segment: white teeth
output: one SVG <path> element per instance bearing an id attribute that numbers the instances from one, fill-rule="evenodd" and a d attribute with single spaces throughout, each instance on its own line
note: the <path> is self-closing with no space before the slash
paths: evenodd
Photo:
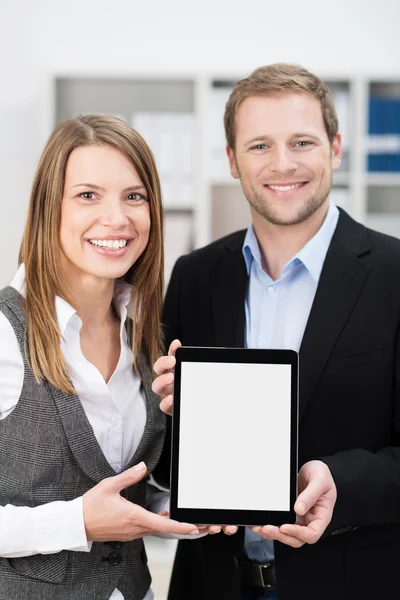
<path id="1" fill-rule="evenodd" d="M 100 247 L 102 247 L 113 250 L 117 250 L 126 246 L 127 242 L 127 240 L 126 239 L 116 240 L 102 240 L 90 239 L 89 242 L 93 245 Z"/>
<path id="2" fill-rule="evenodd" d="M 302 185 L 302 183 L 297 183 L 297 184 L 281 186 L 277 185 L 268 185 L 269 188 L 279 191 L 289 191 L 298 187 Z"/>

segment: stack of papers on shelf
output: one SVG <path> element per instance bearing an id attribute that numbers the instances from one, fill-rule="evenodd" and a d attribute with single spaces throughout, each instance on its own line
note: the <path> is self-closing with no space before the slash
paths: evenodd
<path id="1" fill-rule="evenodd" d="M 155 158 L 161 182 L 164 204 L 166 208 L 191 208 L 194 204 L 194 184 L 195 162 L 194 154 L 195 146 L 195 128 L 194 115 L 190 113 L 137 112 L 133 114 L 131 119 L 132 127 L 138 131 L 148 144 Z"/>
<path id="2" fill-rule="evenodd" d="M 167 211 L 165 219 L 165 267 L 164 271 L 165 275 L 165 284 L 167 285 L 169 281 L 174 264 L 179 257 L 190 252 L 193 248 L 193 215 L 189 212 Z"/>
<path id="3" fill-rule="evenodd" d="M 336 109 L 339 125 L 339 133 L 341 134 L 342 142 L 342 148 L 344 152 L 347 152 L 350 146 L 349 114 L 350 102 L 350 96 L 348 88 L 338 87 L 330 86 L 332 99 Z"/>
<path id="4" fill-rule="evenodd" d="M 224 126 L 224 117 L 225 107 L 232 90 L 230 86 L 224 87 L 213 87 L 211 92 L 210 103 L 210 121 L 209 125 L 210 139 L 209 164 L 209 169 L 210 177 L 215 180 L 229 180 L 230 178 L 228 159 L 226 155 L 226 142 Z"/>

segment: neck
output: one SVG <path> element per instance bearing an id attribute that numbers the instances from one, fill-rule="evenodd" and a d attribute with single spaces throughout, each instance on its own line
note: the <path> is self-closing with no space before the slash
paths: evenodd
<path id="1" fill-rule="evenodd" d="M 314 212 L 310 217 L 303 222 L 293 225 L 276 225 L 269 222 L 255 211 L 251 208 L 254 229 L 260 249 L 263 269 L 274 280 L 278 280 L 284 267 L 306 244 L 317 232 L 320 228 L 326 216 L 329 206 L 327 201 L 321 207 Z"/>
<path id="2" fill-rule="evenodd" d="M 82 326 L 81 333 L 92 332 L 100 330 L 113 324 L 116 320 L 112 307 L 112 301 L 114 290 L 114 280 L 102 280 L 88 276 L 82 276 L 71 281 L 67 276 L 68 285 L 69 283 L 68 293 L 71 304 L 76 310 L 78 315 L 82 321 Z"/>

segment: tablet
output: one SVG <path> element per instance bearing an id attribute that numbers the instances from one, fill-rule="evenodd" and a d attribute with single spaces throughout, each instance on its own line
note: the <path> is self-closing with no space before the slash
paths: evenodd
<path id="1" fill-rule="evenodd" d="M 298 354 L 291 350 L 180 347 L 176 353 L 172 426 L 171 499 L 170 515 L 172 519 L 199 524 L 258 525 L 292 523 L 296 520 L 293 508 L 296 497 L 298 432 Z"/>

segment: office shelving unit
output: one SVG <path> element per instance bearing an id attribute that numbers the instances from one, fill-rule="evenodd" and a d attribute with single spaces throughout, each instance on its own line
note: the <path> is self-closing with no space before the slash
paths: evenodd
<path id="1" fill-rule="evenodd" d="M 136 126 L 154 150 L 164 190 L 166 212 L 167 260 L 167 278 L 176 256 L 195 247 L 199 247 L 227 233 L 248 225 L 250 218 L 248 207 L 238 183 L 230 177 L 224 145 L 223 118 L 224 106 L 234 81 L 246 75 L 242 73 L 208 74 L 189 76 L 132 73 L 123 76 L 59 74 L 53 78 L 52 88 L 53 102 L 53 122 L 79 113 L 104 112 L 120 116 Z M 330 87 L 338 110 L 340 127 L 343 136 L 344 152 L 342 168 L 333 175 L 333 200 L 343 206 L 354 218 L 376 229 L 400 237 L 400 171 L 368 172 L 368 129 L 370 96 L 400 98 L 400 77 L 341 76 L 318 73 Z M 158 136 L 163 130 L 163 119 L 179 115 L 189 118 L 190 136 L 186 128 L 186 153 L 190 153 L 190 169 L 185 173 L 176 174 L 182 160 L 175 159 L 175 167 L 169 158 L 165 136 L 163 141 L 164 159 L 158 152 L 158 139 L 140 128 L 146 121 L 146 114 L 159 122 Z M 169 139 L 174 140 L 174 128 L 169 133 Z"/>
<path id="2" fill-rule="evenodd" d="M 364 146 L 365 203 L 366 209 L 366 223 L 373 228 L 400 237 L 400 79 L 388 78 L 372 78 L 365 83 L 367 90 L 367 96 L 375 100 L 387 102 L 392 105 L 390 111 L 382 124 L 382 128 L 386 133 L 381 140 L 379 135 L 377 143 L 392 146 L 391 153 L 384 156 L 383 167 L 387 169 L 393 168 L 396 170 L 385 170 L 379 171 L 375 170 L 376 164 L 371 166 L 375 169 L 368 171 L 368 155 Z M 371 129 L 371 114 L 368 125 Z"/>

